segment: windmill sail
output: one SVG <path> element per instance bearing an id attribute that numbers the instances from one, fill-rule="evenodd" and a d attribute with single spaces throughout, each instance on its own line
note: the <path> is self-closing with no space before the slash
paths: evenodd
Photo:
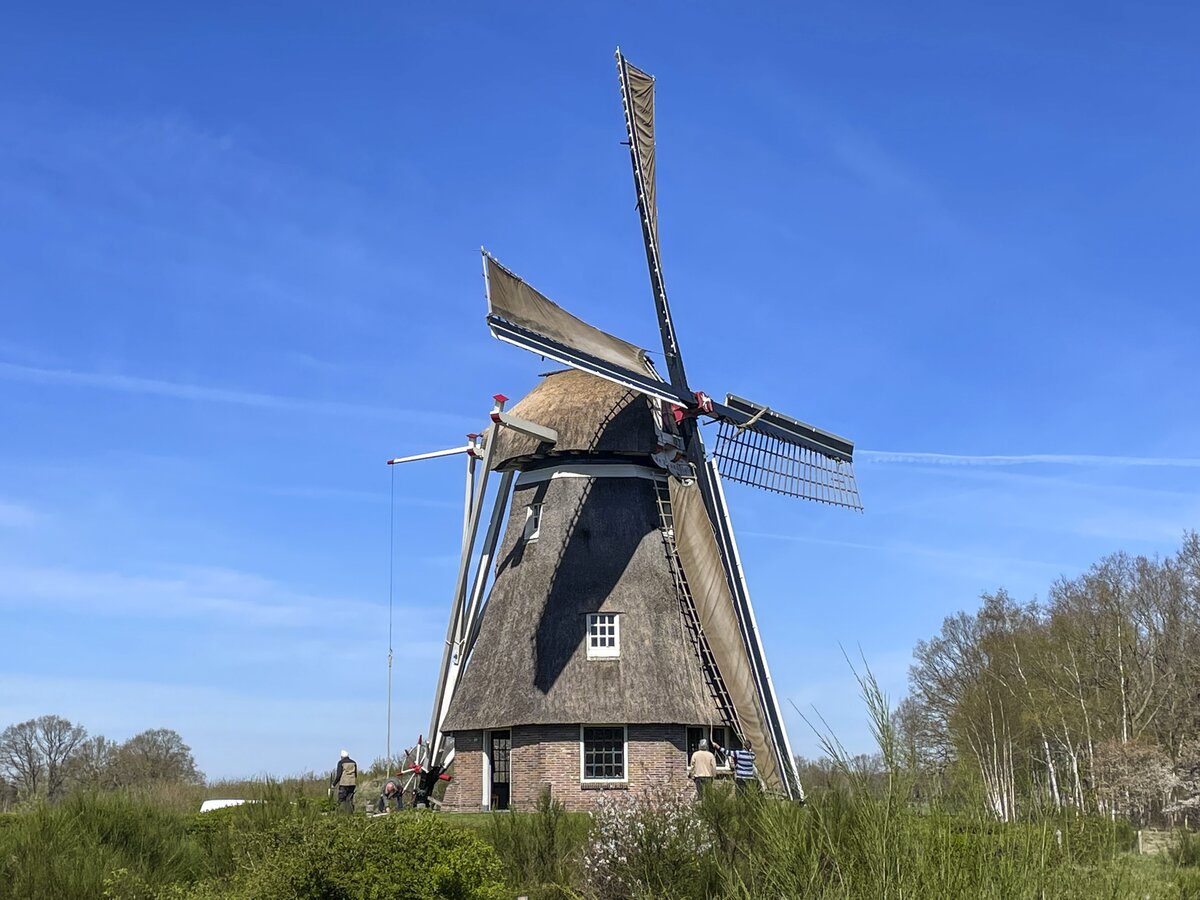
<path id="1" fill-rule="evenodd" d="M 496 338 L 667 403 L 687 405 L 691 398 L 660 379 L 643 349 L 602 331 L 570 314 L 500 264 L 484 251 L 484 268 L 489 307 L 488 326 Z"/>
<path id="2" fill-rule="evenodd" d="M 728 576 L 701 493 L 696 486 L 684 486 L 672 478 L 670 489 L 678 552 L 705 634 L 736 712 L 743 739 L 751 742 L 756 751 L 759 773 L 766 787 L 792 795 L 799 788 L 785 734 L 780 741 L 781 723 L 776 723 L 777 705 L 764 664 L 756 665 L 757 640 L 750 630 L 752 623 L 743 620 L 736 609 Z"/>
<path id="3" fill-rule="evenodd" d="M 667 371 L 674 387 L 685 394 L 689 392 L 687 380 L 668 303 L 662 269 L 657 217 L 655 171 L 654 78 L 629 63 L 618 48 L 616 55 L 636 190 L 649 272 L 660 328 Z"/>
<path id="4" fill-rule="evenodd" d="M 858 510 L 862 509 L 853 468 L 853 442 L 733 395 L 727 395 L 726 404 L 714 404 L 720 423 L 714 455 L 723 477 L 774 492 Z"/>
<path id="5" fill-rule="evenodd" d="M 752 428 L 741 430 L 727 423 L 721 423 L 714 455 L 724 477 L 773 492 L 857 510 L 863 509 L 852 464 L 807 447 L 787 442 Z"/>
<path id="6" fill-rule="evenodd" d="M 635 178 L 647 221 L 651 239 L 657 253 L 658 243 L 655 160 L 654 78 L 631 64 L 618 52 L 622 89 L 635 174 Z"/>
<path id="7" fill-rule="evenodd" d="M 546 338 L 566 348 L 573 349 L 643 376 L 650 372 L 644 350 L 597 328 L 572 315 L 529 285 L 485 252 L 484 263 L 490 316 Z"/>

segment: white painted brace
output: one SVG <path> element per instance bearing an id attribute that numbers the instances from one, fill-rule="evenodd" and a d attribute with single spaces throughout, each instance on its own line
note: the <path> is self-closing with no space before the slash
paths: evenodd
<path id="1" fill-rule="evenodd" d="M 558 478 L 638 478 L 657 481 L 666 481 L 666 473 L 654 468 L 632 464 L 565 463 L 557 466 L 551 466 L 521 473 L 516 480 L 516 488 Z"/>

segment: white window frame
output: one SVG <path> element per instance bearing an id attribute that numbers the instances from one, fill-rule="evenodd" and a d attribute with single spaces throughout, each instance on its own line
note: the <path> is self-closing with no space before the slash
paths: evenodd
<path id="1" fill-rule="evenodd" d="M 527 512 L 523 535 L 524 543 L 531 543 L 537 541 L 540 534 L 540 529 L 543 503 L 539 503 L 528 504 L 526 511 Z"/>
<path id="2" fill-rule="evenodd" d="M 629 755 L 628 726 L 623 724 L 590 724 L 580 725 L 579 736 L 580 758 L 580 780 L 582 784 L 597 785 L 611 785 L 628 784 L 630 764 Z M 622 777 L 618 779 L 610 778 L 586 778 L 585 732 L 586 728 L 621 728 L 623 737 L 622 762 Z"/>
<path id="3" fill-rule="evenodd" d="M 586 615 L 585 626 L 588 659 L 615 659 L 620 658 L 620 613 L 590 613 Z M 602 617 L 607 618 L 611 617 L 613 646 L 602 646 L 594 645 L 592 629 L 594 623 L 608 625 L 608 622 L 601 623 L 597 621 Z"/>

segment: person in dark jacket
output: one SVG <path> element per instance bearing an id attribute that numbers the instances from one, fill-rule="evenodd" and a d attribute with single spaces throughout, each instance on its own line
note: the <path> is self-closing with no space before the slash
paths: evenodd
<path id="1" fill-rule="evenodd" d="M 342 750 L 338 764 L 331 781 L 331 787 L 336 787 L 338 804 L 341 811 L 349 813 L 353 812 L 353 799 L 357 784 L 357 764 L 349 755 L 348 750 Z"/>
<path id="2" fill-rule="evenodd" d="M 392 806 L 398 811 L 403 810 L 403 793 L 399 782 L 395 779 L 389 779 L 385 784 L 378 802 L 377 808 L 379 812 L 384 812 L 389 811 Z"/>

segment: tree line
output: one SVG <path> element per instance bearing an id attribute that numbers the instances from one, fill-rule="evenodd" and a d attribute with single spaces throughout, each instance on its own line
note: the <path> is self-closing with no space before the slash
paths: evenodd
<path id="1" fill-rule="evenodd" d="M 1195 820 L 1200 813 L 1200 537 L 1189 531 L 1177 552 L 1164 559 L 1116 553 L 1103 559 L 1079 577 L 1055 581 L 1044 601 L 1018 602 L 1002 589 L 982 595 L 979 609 L 946 617 L 939 634 L 917 644 L 909 677 L 909 695 L 898 707 L 894 718 L 907 759 L 928 792 L 973 787 L 995 817 L 1007 821 L 1039 808 L 1071 808 L 1126 817 L 1135 822 Z"/>
<path id="2" fill-rule="evenodd" d="M 141 787 L 162 782 L 199 783 L 204 780 L 190 749 L 177 732 L 166 728 L 148 729 L 120 743 L 100 735 L 90 736 L 83 726 L 56 715 L 45 715 L 28 721 L 10 725 L 0 733 L 0 808 L 21 800 L 45 799 L 55 801 L 74 790 L 107 790 Z"/>

